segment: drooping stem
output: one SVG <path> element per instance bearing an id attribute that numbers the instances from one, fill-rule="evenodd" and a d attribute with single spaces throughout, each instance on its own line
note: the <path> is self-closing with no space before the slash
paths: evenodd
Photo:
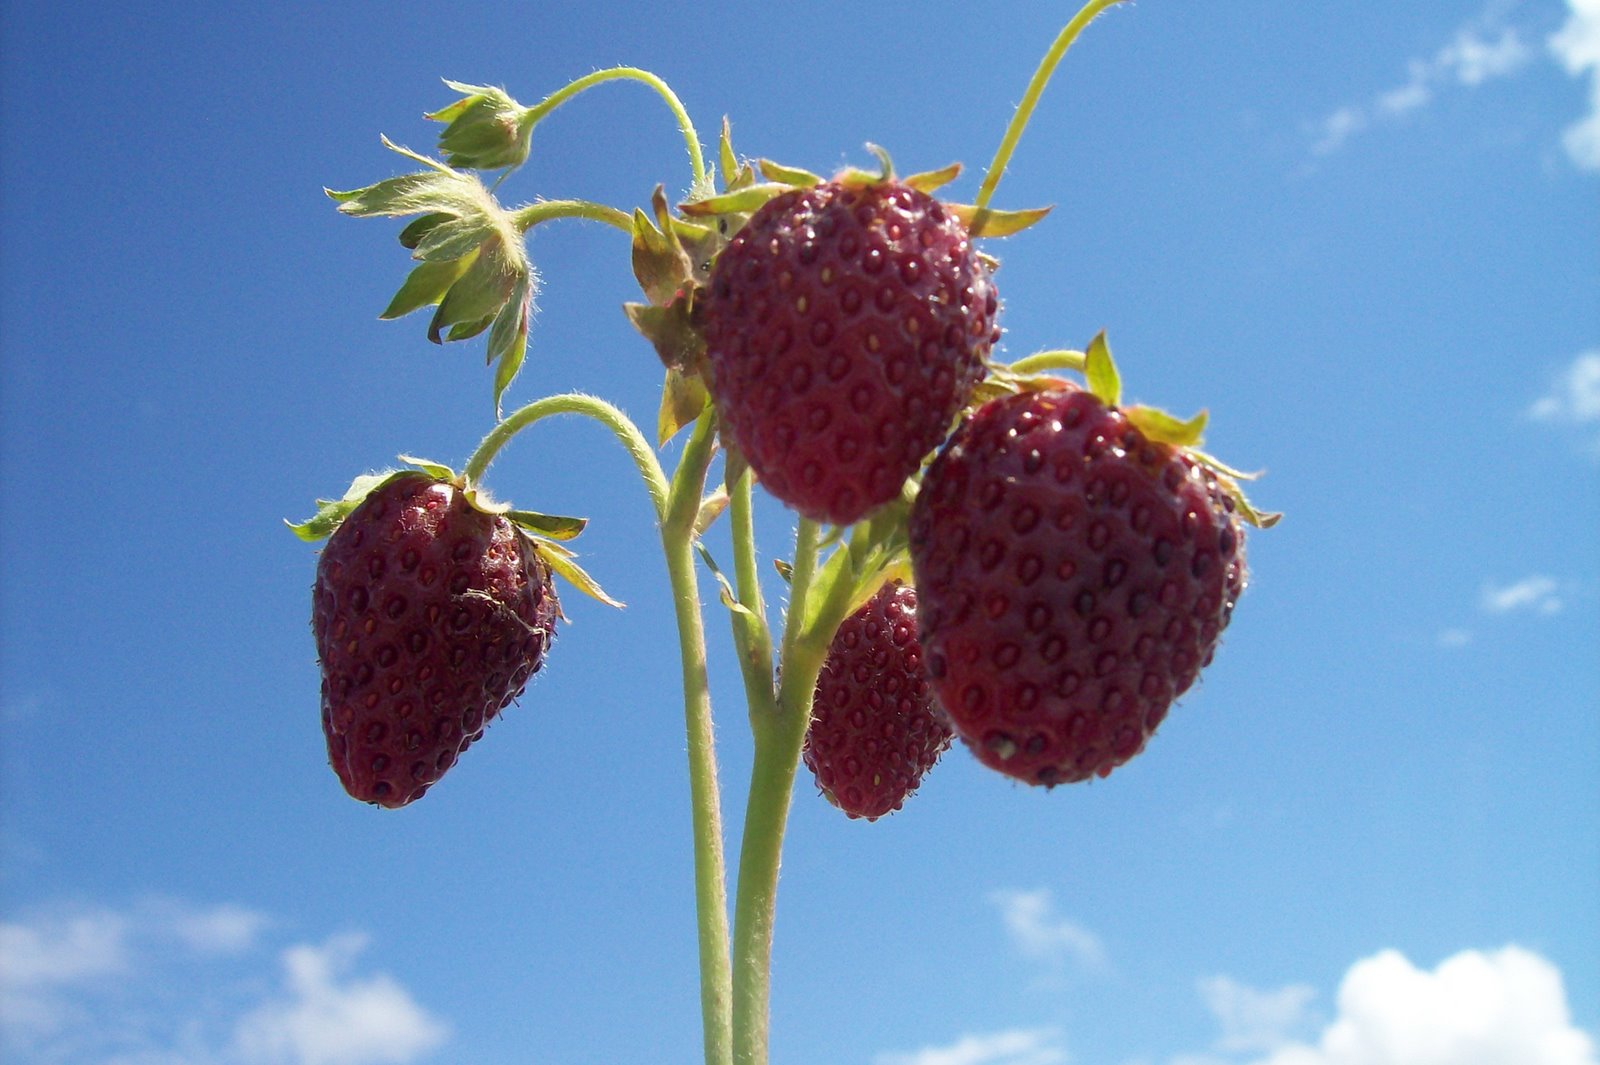
<path id="1" fill-rule="evenodd" d="M 1121 0 L 1089 0 L 1058 35 L 1037 68 L 1004 134 L 996 154 L 987 171 L 975 201 L 975 206 L 980 209 L 986 208 L 1046 85 L 1065 54 L 1082 30 L 1098 15 Z"/>
<path id="2" fill-rule="evenodd" d="M 681 102 L 671 88 L 659 77 L 642 69 L 630 67 L 617 67 L 594 72 L 579 78 L 553 93 L 531 109 L 525 120 L 531 127 L 570 98 L 594 86 L 610 80 L 629 79 L 642 82 L 658 93 L 673 112 L 686 142 L 694 178 L 694 184 L 697 190 L 706 184 L 707 179 L 700 142 L 694 126 Z"/>
<path id="3" fill-rule="evenodd" d="M 540 201 L 513 212 L 513 218 L 519 230 L 525 231 L 540 223 L 559 218 L 579 218 L 602 222 L 631 234 L 633 229 L 631 216 L 619 209 L 590 201 L 566 199 Z"/>
<path id="4" fill-rule="evenodd" d="M 643 432 L 617 408 L 593 396 L 567 394 L 534 401 L 505 418 L 486 436 L 469 460 L 463 477 L 477 482 L 498 453 L 516 433 L 546 417 L 567 412 L 592 417 L 608 427 L 625 447 L 645 482 L 659 524 L 673 598 L 679 638 L 688 750 L 704 1051 L 707 1065 L 732 1065 L 732 996 L 725 864 L 705 642 L 692 543 L 694 507 L 683 505 L 679 500 L 698 497 L 714 444 L 714 423 L 709 409 L 699 420 L 670 483 Z"/>

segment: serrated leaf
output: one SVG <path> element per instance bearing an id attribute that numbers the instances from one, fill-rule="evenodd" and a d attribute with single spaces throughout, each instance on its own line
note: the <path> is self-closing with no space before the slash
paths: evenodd
<path id="1" fill-rule="evenodd" d="M 547 539 L 559 541 L 571 540 L 579 535 L 586 527 L 588 519 L 574 516 L 550 515 L 531 511 L 514 509 L 505 511 L 503 516 L 527 531 Z"/>
<path id="2" fill-rule="evenodd" d="M 1146 406 L 1133 406 L 1124 409 L 1124 414 L 1147 438 L 1153 441 L 1178 447 L 1188 448 L 1199 444 L 1208 419 L 1208 412 L 1203 410 L 1186 421 L 1180 420 L 1166 411 Z"/>
<path id="3" fill-rule="evenodd" d="M 1039 222 L 1052 211 L 1054 207 L 1048 207 L 1010 211 L 1004 211 L 963 204 L 946 204 L 946 208 L 962 222 L 971 237 L 1003 237 L 1015 234 Z"/>
<path id="4" fill-rule="evenodd" d="M 658 414 L 657 435 L 658 447 L 663 447 L 685 426 L 690 424 L 698 418 L 709 399 L 709 394 L 703 382 L 698 376 L 688 376 L 675 367 L 667 367 L 661 402 Z"/>
<path id="5" fill-rule="evenodd" d="M 962 163 L 956 162 L 938 170 L 918 173 L 903 179 L 903 183 L 925 193 L 931 193 L 956 179 L 963 169 Z"/>
<path id="6" fill-rule="evenodd" d="M 1121 399 L 1120 377 L 1111 355 L 1104 329 L 1091 341 L 1086 350 L 1084 372 L 1090 392 L 1108 407 L 1118 406 Z"/>
<path id="7" fill-rule="evenodd" d="M 452 285 L 465 273 L 471 262 L 470 257 L 451 262 L 423 262 L 412 270 L 390 303 L 378 317 L 383 320 L 395 319 L 427 306 L 438 304 Z"/>
<path id="8" fill-rule="evenodd" d="M 701 217 L 725 214 L 753 212 L 778 195 L 791 191 L 790 187 L 781 183 L 767 182 L 743 187 L 701 200 L 685 202 L 679 206 L 683 214 L 692 217 Z"/>
<path id="9" fill-rule="evenodd" d="M 761 175 L 769 181 L 793 188 L 810 188 L 822 184 L 824 179 L 820 176 L 802 168 L 791 167 L 769 160 L 763 159 L 756 162 Z"/>
<path id="10" fill-rule="evenodd" d="M 576 561 L 572 552 L 551 541 L 541 537 L 529 536 L 529 540 L 542 559 L 549 565 L 552 571 L 587 596 L 612 607 L 623 608 L 625 604 L 609 596 L 600 586 Z"/>

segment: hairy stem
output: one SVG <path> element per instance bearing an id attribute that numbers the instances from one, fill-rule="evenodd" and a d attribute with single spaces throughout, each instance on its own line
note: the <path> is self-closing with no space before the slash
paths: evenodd
<path id="1" fill-rule="evenodd" d="M 514 211 L 513 218 L 519 230 L 525 231 L 540 223 L 559 218 L 579 218 L 606 223 L 631 235 L 633 230 L 632 218 L 628 213 L 608 205 L 588 201 L 567 199 L 563 200 L 544 200 Z"/>
<path id="2" fill-rule="evenodd" d="M 630 67 L 616 67 L 595 72 L 575 80 L 532 107 L 526 120 L 532 126 L 573 96 L 604 82 L 619 79 L 629 79 L 641 82 L 654 90 L 664 100 L 675 116 L 686 143 L 693 173 L 694 186 L 697 191 L 708 186 L 701 145 L 694 126 L 681 102 L 671 88 L 659 77 L 642 69 Z"/>
<path id="3" fill-rule="evenodd" d="M 987 171 L 974 204 L 981 210 L 987 207 L 1042 93 L 1058 65 L 1071 45 L 1086 26 L 1103 11 L 1122 0 L 1089 0 L 1058 35 L 1036 70 L 1004 134 L 996 154 Z"/>
<path id="4" fill-rule="evenodd" d="M 643 476 L 659 525 L 672 592 L 680 646 L 689 768 L 704 1051 L 707 1065 L 732 1065 L 732 995 L 725 864 L 704 634 L 693 549 L 695 508 L 679 501 L 698 497 L 714 445 L 714 422 L 709 409 L 698 421 L 672 481 L 668 481 L 646 438 L 626 415 L 605 401 L 579 393 L 537 400 L 504 419 L 484 439 L 466 465 L 465 479 L 478 482 L 493 459 L 517 432 L 551 415 L 566 413 L 584 414 L 605 424 L 622 443 Z"/>
<path id="5" fill-rule="evenodd" d="M 749 614 L 734 612 L 732 616 L 733 637 L 739 658 L 751 720 L 770 715 L 775 711 L 775 694 L 772 673 L 772 643 L 759 576 L 754 543 L 752 504 L 752 476 L 747 468 L 735 483 L 729 486 L 729 511 L 735 563 L 736 591 L 739 603 Z"/>

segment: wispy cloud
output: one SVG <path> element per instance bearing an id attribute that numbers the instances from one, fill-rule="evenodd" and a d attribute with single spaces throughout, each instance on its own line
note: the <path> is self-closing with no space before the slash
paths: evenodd
<path id="1" fill-rule="evenodd" d="M 1452 627 L 1440 631 L 1436 639 L 1437 644 L 1444 648 L 1455 649 L 1467 646 L 1473 641 L 1473 634 L 1470 630 L 1457 627 Z"/>
<path id="2" fill-rule="evenodd" d="M 1548 391 L 1532 403 L 1526 411 L 1529 417 L 1552 426 L 1568 428 L 1590 437 L 1589 450 L 1591 455 L 1600 458 L 1600 437 L 1592 434 L 1600 424 L 1600 348 L 1581 352 L 1554 379 Z"/>
<path id="3" fill-rule="evenodd" d="M 1364 102 L 1346 104 L 1334 110 L 1315 126 L 1312 152 L 1318 155 L 1330 155 L 1344 146 L 1350 138 L 1377 123 L 1394 123 L 1431 104 L 1440 93 L 1457 89 L 1471 89 L 1512 74 L 1527 65 L 1534 53 L 1516 28 L 1495 25 L 1487 14 L 1458 29 L 1453 37 L 1430 56 L 1413 58 L 1406 65 L 1406 76 L 1401 82 L 1377 93 Z"/>
<path id="4" fill-rule="evenodd" d="M 1068 1059 L 1059 1030 L 1052 1028 L 1014 1029 L 983 1034 L 965 1034 L 953 1044 L 927 1047 L 908 1053 L 891 1052 L 877 1055 L 874 1060 L 875 1065 L 1063 1065 Z"/>
<path id="5" fill-rule="evenodd" d="M 1563 145 L 1574 164 L 1583 169 L 1600 171 L 1600 0 L 1567 0 L 1570 14 L 1564 25 L 1548 42 L 1550 50 L 1573 77 L 1588 77 L 1588 113 L 1564 132 Z"/>
<path id="6" fill-rule="evenodd" d="M 434 1051 L 447 1037 L 447 1028 L 424 1009 L 391 976 L 353 972 L 366 938 L 353 933 L 318 944 L 297 943 L 279 951 L 277 987 L 260 970 L 262 937 L 276 923 L 262 913 L 237 905 L 198 905 L 174 899 L 152 899 L 123 908 L 68 906 L 41 909 L 0 924 L 0 1057 L 43 1062 L 92 1060 L 110 1065 L 407 1065 Z M 187 1012 L 173 1012 L 174 1001 L 184 1001 Z"/>
<path id="7" fill-rule="evenodd" d="M 1397 1062 L 1471 1063 L 1482 1065 L 1597 1065 L 1595 1040 L 1573 1025 L 1560 970 L 1539 955 L 1513 945 L 1495 951 L 1466 950 L 1442 961 L 1433 971 L 1420 969 L 1396 950 L 1386 950 L 1358 962 L 1347 971 L 1337 995 L 1337 1015 L 1314 1043 L 1287 1042 L 1249 1065 L 1390 1065 Z"/>
<path id="8" fill-rule="evenodd" d="M 1558 584 L 1553 578 L 1542 575 L 1533 575 L 1509 584 L 1490 584 L 1485 587 L 1480 598 L 1480 606 L 1486 613 L 1495 614 L 1529 611 L 1547 615 L 1560 612 L 1564 605 L 1558 593 Z"/>
<path id="9" fill-rule="evenodd" d="M 999 908 L 1011 941 L 1027 957 L 1054 965 L 1070 962 L 1085 967 L 1098 967 L 1105 963 L 1105 952 L 1097 936 L 1056 912 L 1051 892 L 1047 888 L 1032 891 L 1004 890 L 992 892 L 989 899 Z"/>
<path id="10" fill-rule="evenodd" d="M 1220 974 L 1201 980 L 1198 986 L 1202 998 L 1219 1023 L 1221 1030 L 1216 1049 L 1223 1051 L 1269 1051 L 1286 1043 L 1307 1023 L 1309 1005 L 1316 991 L 1308 985 L 1297 984 L 1270 991 L 1252 988 Z"/>

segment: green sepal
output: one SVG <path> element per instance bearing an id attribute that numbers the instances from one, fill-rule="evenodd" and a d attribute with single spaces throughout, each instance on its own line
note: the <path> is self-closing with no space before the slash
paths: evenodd
<path id="1" fill-rule="evenodd" d="M 683 214 L 693 218 L 729 214 L 749 213 L 758 209 L 771 199 L 792 189 L 789 185 L 773 182 L 766 182 L 746 186 L 703 199 L 685 202 L 678 207 Z"/>
<path id="2" fill-rule="evenodd" d="M 944 206 L 963 223 L 971 237 L 1003 237 L 1012 235 L 1036 224 L 1052 211 L 1053 207 L 1005 211 L 972 205 L 951 203 Z"/>
<path id="3" fill-rule="evenodd" d="M 317 499 L 318 510 L 313 516 L 300 523 L 284 522 L 301 541 L 314 542 L 330 536 L 350 513 L 354 510 L 372 493 L 395 477 L 412 474 L 419 470 L 439 481 L 454 481 L 457 475 L 450 467 L 422 459 L 402 455 L 399 459 L 415 469 L 391 469 L 360 475 L 354 478 L 346 492 L 337 500 Z"/>
<path id="4" fill-rule="evenodd" d="M 704 354 L 705 346 L 703 336 L 693 323 L 689 296 L 680 294 L 665 306 L 633 303 L 624 303 L 624 310 L 631 323 L 655 348 L 664 365 L 691 374 L 695 373 Z"/>
<path id="5" fill-rule="evenodd" d="M 1208 418 L 1208 412 L 1203 410 L 1186 421 L 1177 418 L 1166 411 L 1146 406 L 1132 406 L 1124 408 L 1123 412 L 1130 422 L 1135 425 L 1146 438 L 1156 442 L 1182 448 L 1190 448 L 1200 444 Z"/>
<path id="6" fill-rule="evenodd" d="M 585 595 L 609 606 L 621 609 L 625 604 L 609 596 L 594 579 L 576 561 L 574 552 L 562 545 L 542 536 L 525 534 L 526 539 L 552 571 Z"/>
<path id="7" fill-rule="evenodd" d="M 823 183 L 824 179 L 818 175 L 802 168 L 790 167 L 763 158 L 756 163 L 762 176 L 769 181 L 793 188 L 811 188 Z"/>
<path id="8" fill-rule="evenodd" d="M 432 212 L 416 218 L 401 231 L 398 238 L 400 244 L 408 249 L 415 249 L 432 228 L 456 216 L 442 212 Z"/>
<path id="9" fill-rule="evenodd" d="M 580 517 L 559 515 L 551 515 L 525 510 L 505 510 L 501 516 L 529 532 L 550 540 L 559 541 L 571 540 L 579 535 L 586 527 L 588 519 Z"/>
<path id="10" fill-rule="evenodd" d="M 644 294 L 652 305 L 665 305 L 681 289 L 689 274 L 689 264 L 678 242 L 656 227 L 642 209 L 635 209 L 633 217 L 633 231 L 631 257 L 634 274 Z"/>
<path id="11" fill-rule="evenodd" d="M 663 447 L 684 427 L 694 422 L 705 408 L 710 395 L 699 375 L 689 375 L 677 368 L 669 366 L 666 371 L 657 425 L 657 447 Z"/>
<path id="12" fill-rule="evenodd" d="M 956 162 L 938 170 L 923 172 L 905 177 L 903 183 L 924 193 L 930 193 L 946 185 L 958 177 L 963 168 L 962 163 Z"/>
<path id="13" fill-rule="evenodd" d="M 1121 401 L 1121 386 L 1119 374 L 1111 355 L 1104 329 L 1095 336 L 1086 349 L 1084 372 L 1090 392 L 1107 407 L 1116 407 Z"/>
<path id="14" fill-rule="evenodd" d="M 718 150 L 719 166 L 725 188 L 732 187 L 741 172 L 738 161 L 731 144 L 731 126 L 728 118 L 725 114 L 722 119 Z"/>
<path id="15" fill-rule="evenodd" d="M 423 117 L 448 124 L 441 133 L 438 143 L 450 166 L 470 169 L 491 170 L 520 166 L 528 158 L 533 114 L 498 87 L 474 85 L 445 80 L 446 86 L 463 94 L 463 98 Z"/>
<path id="16" fill-rule="evenodd" d="M 1238 470 L 1209 454 L 1191 447 L 1187 452 L 1192 458 L 1215 475 L 1219 484 L 1232 499 L 1242 518 L 1250 525 L 1260 528 L 1270 528 L 1283 518 L 1282 512 L 1259 511 L 1249 500 L 1239 482 L 1253 480 L 1260 476 L 1260 472 L 1246 472 Z"/>
<path id="17" fill-rule="evenodd" d="M 784 560 L 774 558 L 773 563 L 774 567 L 781 579 L 788 583 L 792 583 L 792 575 L 793 569 L 792 564 Z"/>
<path id="18" fill-rule="evenodd" d="M 696 538 L 701 537 L 726 510 L 732 498 L 726 486 L 719 484 L 717 488 L 703 498 L 697 513 L 692 532 Z"/>
<path id="19" fill-rule="evenodd" d="M 880 170 L 876 173 L 852 167 L 841 172 L 836 179 L 841 184 L 858 187 L 883 184 L 894 180 L 894 167 L 889 153 L 881 146 L 868 142 L 865 147 L 879 160 Z"/>
<path id="20" fill-rule="evenodd" d="M 426 306 L 437 305 L 454 283 L 464 274 L 471 263 L 470 257 L 450 262 L 423 262 L 413 269 L 389 304 L 378 317 L 383 320 L 393 320 Z"/>
<path id="21" fill-rule="evenodd" d="M 740 614 L 755 620 L 757 616 L 739 601 L 731 583 L 721 571 L 709 551 L 703 544 L 696 542 L 695 547 L 703 562 L 711 573 L 719 588 L 719 598 L 722 604 L 733 613 Z"/>
<path id="22" fill-rule="evenodd" d="M 426 473 L 440 481 L 454 481 L 457 476 L 456 472 L 449 466 L 426 459 L 403 454 L 398 456 L 399 460 Z"/>

